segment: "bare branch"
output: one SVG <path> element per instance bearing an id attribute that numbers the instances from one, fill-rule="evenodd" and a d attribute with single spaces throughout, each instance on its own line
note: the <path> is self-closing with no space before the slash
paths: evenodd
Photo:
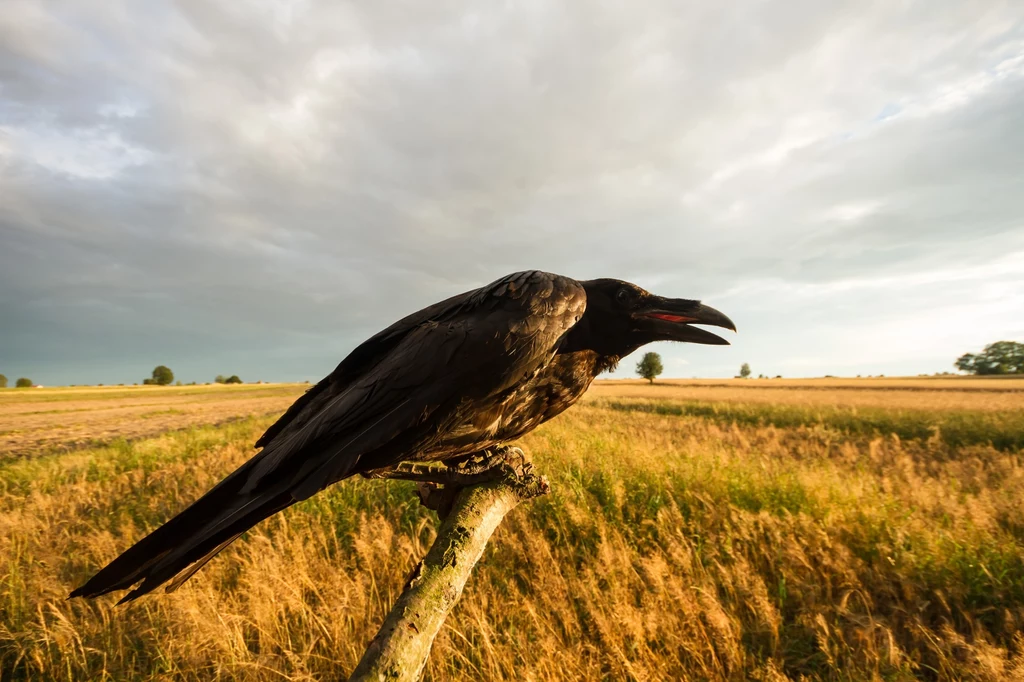
<path id="1" fill-rule="evenodd" d="M 522 502 L 549 492 L 548 482 L 542 477 L 535 475 L 527 464 L 518 476 L 511 472 L 500 479 L 463 489 L 456 498 L 450 514 L 444 519 L 435 541 L 425 557 L 416 567 L 400 596 L 350 678 L 348 682 L 413 682 L 419 678 L 425 666 L 433 641 L 461 594 L 465 584 L 491 536 L 507 514 Z"/>

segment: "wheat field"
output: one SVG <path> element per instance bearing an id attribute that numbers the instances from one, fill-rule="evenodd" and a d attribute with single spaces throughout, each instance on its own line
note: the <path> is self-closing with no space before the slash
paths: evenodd
<path id="1" fill-rule="evenodd" d="M 598 382 L 580 404 L 521 441 L 554 491 L 514 511 L 497 533 L 436 643 L 425 680 L 1024 680 L 1024 381 L 874 380 L 823 381 Z M 66 601 L 67 592 L 141 536 L 185 506 L 249 456 L 256 437 L 305 386 L 0 391 L 0 680 L 338 680 L 353 668 L 410 571 L 434 538 L 437 517 L 417 504 L 410 484 L 357 479 L 344 482 L 272 518 L 248 533 L 173 594 L 158 594 L 116 609 L 112 598 Z"/>

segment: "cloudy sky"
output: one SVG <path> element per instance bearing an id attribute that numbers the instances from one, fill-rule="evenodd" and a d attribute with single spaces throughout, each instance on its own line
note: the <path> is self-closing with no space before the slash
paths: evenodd
<path id="1" fill-rule="evenodd" d="M 803 376 L 949 371 L 956 356 L 1000 339 L 1024 340 L 1024 10 L 1018 0 L 941 2 L 863 1 L 565 3 L 225 1 L 6 0 L 0 18 L 0 372 L 46 384 L 141 381 L 160 362 L 187 382 L 235 372 L 247 380 L 317 380 L 361 340 L 409 311 L 516 270 L 538 268 L 582 278 L 619 276 L 661 294 L 702 299 L 731 315 L 740 329 L 730 348 L 660 345 L 668 376 L 732 376 L 746 360 L 756 373 Z"/>

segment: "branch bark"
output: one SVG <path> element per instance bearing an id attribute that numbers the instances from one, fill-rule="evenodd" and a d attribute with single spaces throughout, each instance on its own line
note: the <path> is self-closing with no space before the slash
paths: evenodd
<path id="1" fill-rule="evenodd" d="M 450 512 L 442 523 L 435 541 L 426 555 L 416 567 L 397 601 L 351 676 L 348 682 L 414 682 L 420 678 L 435 638 L 451 610 L 457 602 L 467 581 L 493 533 L 507 514 L 522 502 L 549 492 L 548 482 L 527 466 L 525 471 L 509 472 L 500 479 L 465 488 L 457 496 Z"/>

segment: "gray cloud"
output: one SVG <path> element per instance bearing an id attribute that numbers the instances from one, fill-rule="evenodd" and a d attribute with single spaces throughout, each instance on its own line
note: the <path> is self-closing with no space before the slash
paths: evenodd
<path id="1" fill-rule="evenodd" d="M 756 2 L 744 8 L 648 3 L 626 7 L 456 3 L 182 2 L 148 7 L 95 1 L 63 6 L 17 0 L 0 19 L 0 371 L 49 383 L 138 380 L 157 362 L 171 364 L 186 381 L 229 371 L 254 379 L 319 378 L 360 340 L 404 313 L 514 270 L 537 267 L 581 277 L 619 276 L 668 294 L 702 297 L 727 310 L 742 327 L 732 349 L 661 347 L 672 373 L 730 375 L 743 360 L 770 374 L 909 372 L 945 370 L 958 353 L 1002 337 L 1023 337 L 1024 242 L 1024 19 L 1012 1 L 906 7 L 890 3 Z"/>

